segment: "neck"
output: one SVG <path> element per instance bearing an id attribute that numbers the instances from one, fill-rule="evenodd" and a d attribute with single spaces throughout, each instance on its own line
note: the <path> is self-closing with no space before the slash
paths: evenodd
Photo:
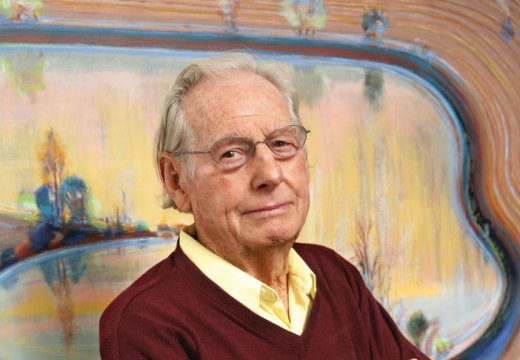
<path id="1" fill-rule="evenodd" d="M 284 304 L 287 312 L 288 308 L 288 289 L 287 285 L 288 271 L 288 260 L 289 252 L 294 243 L 294 240 L 290 241 L 275 242 L 265 246 L 257 246 L 252 248 L 242 245 L 237 242 L 224 241 L 206 238 L 203 233 L 198 233 L 197 239 L 201 244 L 233 265 L 274 289 Z"/>
<path id="2" fill-rule="evenodd" d="M 236 253 L 219 253 L 218 250 L 205 245 L 209 249 L 229 262 L 260 281 L 273 288 L 284 305 L 286 313 L 289 314 L 288 276 L 288 256 L 293 242 L 280 246 L 272 247 L 265 249 L 258 249 Z"/>
<path id="3" fill-rule="evenodd" d="M 293 243 L 291 243 L 264 248 L 256 249 L 249 249 L 236 255 L 232 258 L 229 254 L 218 254 L 231 263 L 262 282 L 274 288 L 281 283 L 285 286 L 288 272 L 288 255 Z"/>
<path id="4" fill-rule="evenodd" d="M 264 247 L 253 248 L 241 247 L 235 248 L 228 246 L 219 246 L 215 243 L 204 239 L 199 239 L 201 244 L 230 263 L 262 282 L 272 287 L 277 286 L 275 284 L 284 283 L 285 285 L 288 272 L 288 256 L 294 242 L 292 242 Z"/>

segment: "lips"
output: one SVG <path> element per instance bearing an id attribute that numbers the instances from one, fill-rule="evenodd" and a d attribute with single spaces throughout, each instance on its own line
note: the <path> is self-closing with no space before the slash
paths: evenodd
<path id="1" fill-rule="evenodd" d="M 245 211 L 243 214 L 247 215 L 248 214 L 263 214 L 274 213 L 278 211 L 284 210 L 290 203 L 288 202 L 282 202 L 284 203 L 279 203 L 272 205 L 268 205 L 262 206 L 249 210 Z"/>

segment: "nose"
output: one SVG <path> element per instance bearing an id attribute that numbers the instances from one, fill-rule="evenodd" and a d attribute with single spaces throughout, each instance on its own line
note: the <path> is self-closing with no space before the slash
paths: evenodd
<path id="1" fill-rule="evenodd" d="M 252 170 L 252 184 L 253 188 L 258 189 L 269 188 L 277 186 L 283 180 L 283 172 L 279 162 L 271 150 L 267 146 L 265 143 L 258 143 L 256 146 L 255 151 L 251 159 L 249 165 Z"/>

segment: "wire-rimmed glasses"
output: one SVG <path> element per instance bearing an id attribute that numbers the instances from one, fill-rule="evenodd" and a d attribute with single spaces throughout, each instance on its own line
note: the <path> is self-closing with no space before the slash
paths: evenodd
<path id="1" fill-rule="evenodd" d="M 289 158 L 297 154 L 300 149 L 305 145 L 307 135 L 310 131 L 299 125 L 288 125 L 275 130 L 268 134 L 264 141 L 254 141 L 245 137 L 227 137 L 220 140 L 213 144 L 209 150 L 203 151 L 197 151 L 177 152 L 172 155 L 176 156 L 198 154 L 210 154 L 214 161 L 227 169 L 232 169 L 237 168 L 245 164 L 253 155 L 257 145 L 263 143 L 277 156 L 281 158 Z"/>

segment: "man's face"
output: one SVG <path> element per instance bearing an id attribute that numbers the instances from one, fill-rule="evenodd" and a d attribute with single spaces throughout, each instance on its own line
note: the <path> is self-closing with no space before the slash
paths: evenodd
<path id="1" fill-rule="evenodd" d="M 309 173 L 307 160 L 303 149 L 293 157 L 281 159 L 275 156 L 265 144 L 258 144 L 252 157 L 242 166 L 233 170 L 226 169 L 214 161 L 210 154 L 195 155 L 195 176 L 193 181 L 183 181 L 183 186 L 189 200 L 201 242 L 221 254 L 238 251 L 246 252 L 294 241 L 302 228 L 309 208 Z M 224 78 L 207 78 L 201 81 L 188 95 L 183 104 L 183 109 L 196 134 L 196 150 L 207 150 L 218 140 L 231 136 L 247 137 L 256 142 L 262 140 L 274 130 L 292 123 L 286 100 L 275 86 L 261 77 L 248 72 L 234 71 Z"/>

